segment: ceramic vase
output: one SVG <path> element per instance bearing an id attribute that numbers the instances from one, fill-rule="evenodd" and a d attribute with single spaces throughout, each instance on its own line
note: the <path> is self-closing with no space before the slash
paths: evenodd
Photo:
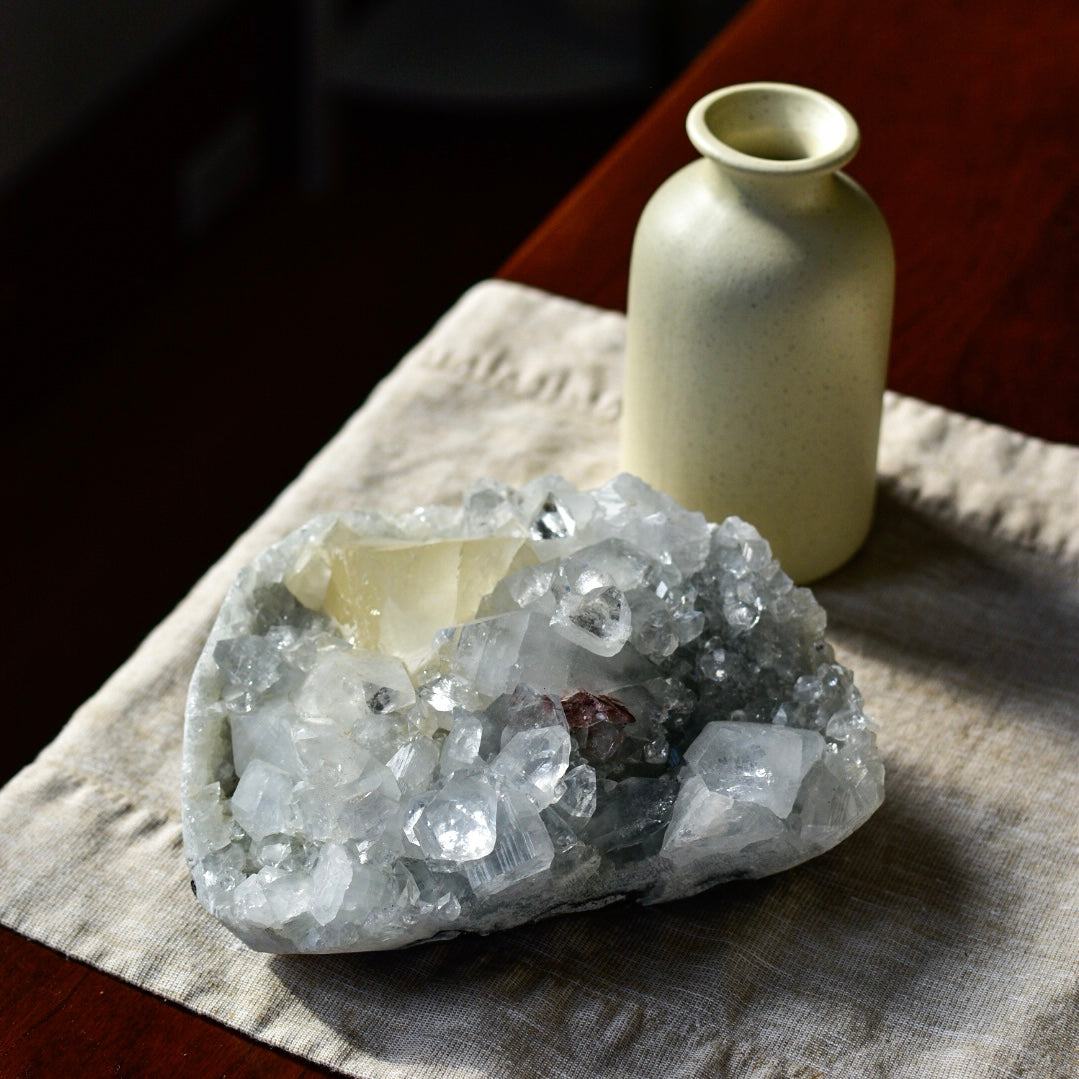
<path id="1" fill-rule="evenodd" d="M 870 197 L 841 170 L 859 148 L 859 128 L 845 108 L 819 92 L 781 83 L 751 83 L 718 90 L 699 101 L 688 114 L 686 131 L 701 157 L 672 176 L 653 195 L 640 218 L 633 245 L 628 299 L 627 350 L 621 441 L 621 465 L 714 521 L 735 514 L 753 523 L 770 542 L 785 570 L 800 583 L 821 577 L 845 562 L 862 545 L 871 524 L 876 482 L 876 456 L 892 319 L 895 263 L 888 228 Z"/>

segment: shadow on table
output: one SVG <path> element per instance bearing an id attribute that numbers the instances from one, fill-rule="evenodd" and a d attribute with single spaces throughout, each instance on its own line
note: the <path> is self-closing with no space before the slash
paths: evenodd
<path id="1" fill-rule="evenodd" d="M 830 630 L 854 631 L 862 645 L 887 659 L 888 664 L 938 676 L 941 672 L 964 692 L 995 700 L 1003 692 L 1019 692 L 1028 704 L 1040 707 L 1042 717 L 1075 724 L 1079 717 L 1073 703 L 1079 696 L 1079 589 L 1075 569 L 1065 570 L 1044 556 L 989 537 L 979 529 L 945 525 L 939 518 L 908 504 L 887 488 L 880 490 L 875 523 L 865 547 L 850 563 L 813 588 L 828 613 Z"/>
<path id="2" fill-rule="evenodd" d="M 785 874 L 764 881 L 724 884 L 693 898 L 647 909 L 630 902 L 484 937 L 466 937 L 398 952 L 326 957 L 274 957 L 270 968 L 297 999 L 357 1051 L 406 1071 L 438 1060 L 449 1073 L 471 1074 L 486 1061 L 489 1075 L 542 1076 L 562 1074 L 561 1060 L 573 1074 L 670 1075 L 725 1074 L 735 1060 L 805 1059 L 821 1066 L 887 1041 L 901 1015 L 903 1028 L 931 1031 L 954 1025 L 955 970 L 974 943 L 967 924 L 970 911 L 987 901 L 980 882 L 963 870 L 961 849 L 928 819 L 917 783 L 908 780 L 866 826 L 834 851 Z"/>

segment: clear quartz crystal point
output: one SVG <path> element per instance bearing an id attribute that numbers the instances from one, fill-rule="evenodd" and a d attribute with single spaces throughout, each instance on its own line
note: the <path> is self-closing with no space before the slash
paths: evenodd
<path id="1" fill-rule="evenodd" d="M 568 766 L 571 749 L 571 740 L 568 727 L 564 725 L 521 730 L 511 736 L 491 765 L 491 771 L 507 784 L 520 786 L 540 808 L 544 808 L 555 799 L 557 788 Z"/>
<path id="2" fill-rule="evenodd" d="M 567 592 L 558 604 L 550 623 L 552 628 L 570 641 L 600 656 L 610 657 L 618 653 L 629 638 L 632 625 L 630 606 L 624 594 L 613 586 L 600 586 L 585 593 Z"/>
<path id="3" fill-rule="evenodd" d="M 494 787 L 482 777 L 460 777 L 454 776 L 428 801 L 414 827 L 415 840 L 429 858 L 456 863 L 464 863 L 490 854 L 497 842 L 496 819 L 498 800 Z"/>
<path id="4" fill-rule="evenodd" d="M 726 794 L 738 801 L 762 804 L 782 819 L 790 814 L 798 791 L 810 767 L 824 755 L 825 741 L 816 731 L 753 723 L 715 721 L 708 724 L 684 755 L 686 765 L 702 778 L 708 789 Z"/>
<path id="5" fill-rule="evenodd" d="M 631 893 L 650 903 L 689 895 L 723 880 L 779 872 L 836 844 L 867 820 L 883 800 L 883 767 L 861 694 L 825 639 L 825 614 L 808 590 L 795 587 L 752 526 L 734 518 L 712 525 L 630 475 L 622 475 L 590 492 L 550 475 L 519 489 L 488 481 L 471 486 L 458 509 L 431 506 L 400 517 L 344 512 L 316 519 L 265 552 L 234 582 L 197 666 L 188 699 L 183 772 L 184 845 L 199 900 L 251 947 L 269 951 L 323 952 L 386 949 L 465 931 L 486 932 Z"/>

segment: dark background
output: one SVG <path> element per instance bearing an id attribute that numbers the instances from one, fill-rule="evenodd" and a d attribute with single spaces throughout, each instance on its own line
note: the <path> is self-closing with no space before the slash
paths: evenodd
<path id="1" fill-rule="evenodd" d="M 162 49 L 136 76 L 126 76 L 79 121 L 21 161 L 0 183 L 0 347 L 5 381 L 2 444 L 14 490 L 4 502 L 5 662 L 7 749 L 0 759 L 0 782 L 30 760 L 363 401 L 373 385 L 468 286 L 492 273 L 738 8 L 733 0 L 618 5 L 500 0 L 529 35 L 470 20 L 483 5 L 443 5 L 464 10 L 452 28 L 415 20 L 405 37 L 387 47 L 387 26 L 410 26 L 407 0 L 325 5 L 276 0 L 223 2 L 213 16 Z M 339 45 L 366 44 L 382 60 L 334 82 L 323 73 Z M 311 8 L 333 7 L 338 22 L 313 51 Z M 315 125 L 309 108 L 313 85 L 323 87 Z"/>

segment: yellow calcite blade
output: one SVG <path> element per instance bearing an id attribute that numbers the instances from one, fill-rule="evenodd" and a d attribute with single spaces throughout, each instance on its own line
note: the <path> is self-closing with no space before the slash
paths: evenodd
<path id="1" fill-rule="evenodd" d="M 457 606 L 454 623 L 458 624 L 475 619 L 480 603 L 499 581 L 527 567 L 539 563 L 533 547 L 518 537 L 490 537 L 481 539 L 470 539 L 461 542 L 461 551 Z"/>
<path id="2" fill-rule="evenodd" d="M 381 540 L 370 542 L 354 535 L 353 541 L 329 544 L 325 552 L 330 574 L 321 608 L 348 630 L 356 647 L 396 655 L 413 671 L 429 657 L 434 636 L 441 629 L 474 618 L 481 599 L 505 576 L 538 560 L 522 537 L 453 538 L 422 542 Z"/>

